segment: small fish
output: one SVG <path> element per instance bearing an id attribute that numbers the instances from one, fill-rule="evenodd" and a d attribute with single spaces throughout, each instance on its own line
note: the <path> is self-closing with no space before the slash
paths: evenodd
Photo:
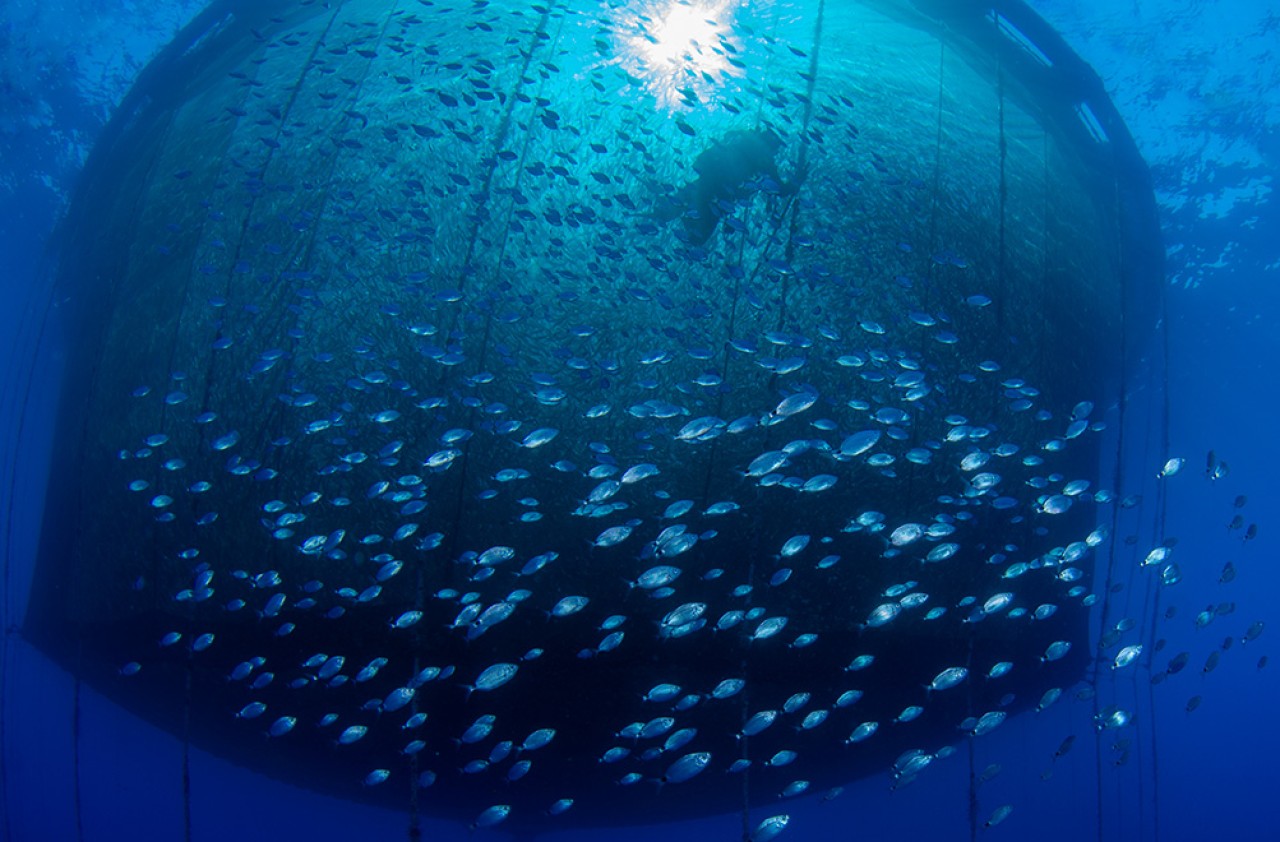
<path id="1" fill-rule="evenodd" d="M 914 523 L 908 523 L 900 526 L 893 530 L 889 538 L 889 543 L 894 547 L 903 547 L 913 543 L 924 535 L 924 529 L 920 524 Z"/>
<path id="2" fill-rule="evenodd" d="M 1150 550 L 1143 560 L 1140 564 L 1141 567 L 1145 567 L 1166 561 L 1169 557 L 1172 549 L 1164 545 Z"/>
<path id="3" fill-rule="evenodd" d="M 683 756 L 668 766 L 661 780 L 666 783 L 678 783 L 687 781 L 705 770 L 711 759 L 712 755 L 708 752 L 695 752 Z"/>
<path id="4" fill-rule="evenodd" d="M 1059 640 L 1052 643 L 1048 646 L 1040 659 L 1042 663 L 1054 661 L 1064 658 L 1070 650 L 1072 645 L 1070 641 L 1063 641 Z"/>
<path id="5" fill-rule="evenodd" d="M 389 770 L 380 768 L 373 770 L 367 774 L 362 783 L 365 786 L 375 786 L 384 782 L 389 778 L 391 774 Z"/>
<path id="6" fill-rule="evenodd" d="M 785 627 L 788 622 L 788 618 L 784 616 L 770 617 L 761 622 L 750 636 L 751 641 L 767 639 L 776 635 Z"/>
<path id="7" fill-rule="evenodd" d="M 668 565 L 659 565 L 646 570 L 629 585 L 633 587 L 639 587 L 646 590 L 652 590 L 667 586 L 679 578 L 682 573 L 682 569 Z"/>
<path id="8" fill-rule="evenodd" d="M 390 622 L 390 627 L 394 629 L 406 629 L 418 623 L 423 618 L 423 611 L 411 610 L 402 613 Z"/>
<path id="9" fill-rule="evenodd" d="M 596 654 L 606 653 L 615 650 L 623 641 L 626 633 L 622 631 L 615 631 L 607 635 L 597 646 L 595 650 Z"/>
<path id="10" fill-rule="evenodd" d="M 845 740 L 845 744 L 850 744 L 860 742 L 868 738 L 876 732 L 879 728 L 879 723 L 874 721 L 865 721 L 858 725 Z"/>
<path id="11" fill-rule="evenodd" d="M 970 732 L 974 736 L 982 736 L 989 733 L 1005 721 L 1007 714 L 1003 711 L 990 711 L 978 718 Z"/>
<path id="12" fill-rule="evenodd" d="M 498 824 L 507 819 L 511 811 L 511 805 L 494 805 L 487 808 L 481 812 L 470 826 L 471 831 L 480 828 L 491 827 Z"/>
<path id="13" fill-rule="evenodd" d="M 347 727 L 339 736 L 336 742 L 340 745 L 350 745 L 360 740 L 367 734 L 368 730 L 367 726 L 359 725 L 356 725 Z"/>
<path id="14" fill-rule="evenodd" d="M 794 694 L 786 700 L 783 706 L 784 712 L 790 714 L 795 713 L 805 707 L 812 698 L 810 693 L 806 692 L 800 692 Z"/>
<path id="15" fill-rule="evenodd" d="M 711 697 L 715 699 L 727 699 L 739 693 L 744 687 L 746 683 L 744 680 L 735 678 L 722 680 L 710 693 Z"/>
<path id="16" fill-rule="evenodd" d="M 547 810 L 547 814 L 552 816 L 561 815 L 572 807 L 574 803 L 574 799 L 570 798 L 562 798 L 552 803 Z"/>
<path id="17" fill-rule="evenodd" d="M 738 736 L 740 738 L 744 736 L 755 736 L 771 726 L 776 720 L 779 713 L 775 710 L 764 710 L 755 714 L 747 720 Z"/>
<path id="18" fill-rule="evenodd" d="M 968 676 L 968 670 L 963 667 L 952 667 L 944 670 L 937 674 L 931 682 L 925 687 L 929 691 L 938 691 L 948 689 L 956 686 L 964 681 Z"/>
<path id="19" fill-rule="evenodd" d="M 810 542 L 810 536 L 806 534 L 799 534 L 788 539 L 783 545 L 780 551 L 780 557 L 787 558 L 794 556 L 803 550 Z"/>
<path id="20" fill-rule="evenodd" d="M 559 432 L 556 428 L 544 427 L 535 430 L 526 435 L 524 439 L 520 442 L 520 446 L 529 449 L 538 448 L 550 442 L 555 439 Z"/>
<path id="21" fill-rule="evenodd" d="M 812 711 L 806 714 L 799 727 L 802 730 L 807 731 L 816 728 L 828 719 L 830 712 L 824 709 Z"/>
<path id="22" fill-rule="evenodd" d="M 262 715 L 267 709 L 267 705 L 259 701 L 255 701 L 249 703 L 242 707 L 236 715 L 236 718 L 247 719 L 253 719 Z"/>
<path id="23" fill-rule="evenodd" d="M 849 436 L 842 443 L 839 450 L 844 457 L 851 458 L 859 456 L 867 452 L 879 442 L 882 433 L 878 430 L 866 430 Z"/>
<path id="24" fill-rule="evenodd" d="M 762 477 L 776 471 L 789 463 L 788 454 L 782 451 L 769 451 L 757 457 L 750 464 L 745 475 L 749 477 Z"/>
<path id="25" fill-rule="evenodd" d="M 601 532 L 592 543 L 592 546 L 603 548 L 615 546 L 624 541 L 632 534 L 632 527 L 623 525 L 608 528 Z"/>
<path id="26" fill-rule="evenodd" d="M 1096 727 L 1100 731 L 1107 729 L 1117 729 L 1125 727 L 1132 722 L 1133 714 L 1129 711 L 1114 706 L 1110 706 L 1099 713 L 1095 718 Z"/>
<path id="27" fill-rule="evenodd" d="M 1143 652 L 1143 645 L 1139 644 L 1127 646 L 1120 650 L 1115 657 L 1111 666 L 1113 670 L 1123 668 L 1133 663 Z"/>
<path id="28" fill-rule="evenodd" d="M 765 819 L 757 825 L 748 838 L 750 842 L 767 842 L 774 839 L 784 831 L 789 823 L 791 817 L 786 814 L 780 814 Z"/>
<path id="29" fill-rule="evenodd" d="M 681 689 L 679 685 L 667 683 L 664 683 L 653 686 L 641 699 L 647 702 L 662 702 L 669 701 L 680 695 Z"/>
<path id="30" fill-rule="evenodd" d="M 1005 804 L 996 808 L 984 824 L 984 828 L 991 828 L 1006 820 L 1013 811 L 1013 805 Z"/>
<path id="31" fill-rule="evenodd" d="M 1003 610 L 1013 603 L 1014 599 L 1014 595 L 1008 592 L 996 593 L 983 604 L 982 609 L 983 614 L 990 615 L 995 614 Z"/>
<path id="32" fill-rule="evenodd" d="M 571 616 L 577 613 L 587 606 L 590 601 L 589 597 L 583 596 L 567 596 L 560 599 L 553 607 L 549 613 L 551 617 L 561 618 Z"/>
<path id="33" fill-rule="evenodd" d="M 632 484 L 661 473 L 657 465 L 650 463 L 643 463 L 627 469 L 621 477 L 620 482 L 625 485 Z"/>
<path id="34" fill-rule="evenodd" d="M 787 798 L 797 796 L 808 790 L 810 782 L 806 780 L 796 780 L 787 784 L 779 795 L 779 797 Z"/>
<path id="35" fill-rule="evenodd" d="M 267 732 L 270 737 L 279 737 L 291 732 L 296 725 L 297 721 L 296 717 L 290 716 L 281 716 L 272 723 Z"/>
<path id="36" fill-rule="evenodd" d="M 913 705 L 903 709 L 892 722 L 900 724 L 909 722 L 919 717 L 923 712 L 923 707 Z"/>
<path id="37" fill-rule="evenodd" d="M 474 685 L 466 686 L 468 696 L 474 691 L 481 691 L 488 692 L 502 686 L 514 678 L 519 668 L 517 664 L 509 663 L 497 663 L 483 670 L 476 680 Z"/>
<path id="38" fill-rule="evenodd" d="M 845 669 L 845 671 L 859 671 L 871 666 L 874 662 L 876 656 L 868 654 L 864 654 L 855 657 Z"/>
<path id="39" fill-rule="evenodd" d="M 858 690 L 849 690 L 841 694 L 834 703 L 837 708 L 842 708 L 850 706 L 854 704 L 860 700 L 864 694 Z"/>
<path id="40" fill-rule="evenodd" d="M 799 491 L 806 493 L 816 493 L 830 489 L 837 483 L 838 479 L 835 475 L 829 474 L 820 474 L 812 477 L 804 482 Z"/>
<path id="41" fill-rule="evenodd" d="M 885 603 L 878 606 L 871 612 L 863 626 L 867 628 L 876 628 L 884 626 L 899 616 L 902 609 L 900 603 Z"/>

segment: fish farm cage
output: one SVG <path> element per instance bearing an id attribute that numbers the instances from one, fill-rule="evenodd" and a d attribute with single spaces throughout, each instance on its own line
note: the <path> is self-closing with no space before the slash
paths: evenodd
<path id="1" fill-rule="evenodd" d="M 1089 677 L 1091 605 L 1102 598 L 1113 497 L 1101 472 L 1123 411 L 1125 379 L 1156 321 L 1164 260 L 1148 172 L 1097 77 L 1024 2 L 949 0 L 590 2 L 555 0 L 214 2 L 144 70 L 93 151 L 57 239 L 31 382 L 56 384 L 57 427 L 29 433 L 26 461 L 48 460 L 48 487 L 22 635 L 91 689 L 183 741 L 256 772 L 346 799 L 420 814 L 526 832 L 755 810 L 799 778 L 817 792 L 875 773 L 908 782 L 933 761 Z"/>

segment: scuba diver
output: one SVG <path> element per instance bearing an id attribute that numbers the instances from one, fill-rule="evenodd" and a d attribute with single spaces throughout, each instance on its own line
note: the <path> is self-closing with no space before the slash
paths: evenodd
<path id="1" fill-rule="evenodd" d="M 655 215 L 665 223 L 680 216 L 683 223 L 685 239 L 692 245 L 703 245 L 714 232 L 722 216 L 732 212 L 734 204 L 760 191 L 789 196 L 797 191 L 805 174 L 801 171 L 789 182 L 784 182 L 779 174 L 776 158 L 782 139 L 770 129 L 734 130 L 699 154 L 692 165 L 697 177 L 661 201 Z"/>

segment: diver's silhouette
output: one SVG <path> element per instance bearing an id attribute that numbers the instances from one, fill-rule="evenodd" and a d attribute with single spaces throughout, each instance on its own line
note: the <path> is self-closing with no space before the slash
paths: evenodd
<path id="1" fill-rule="evenodd" d="M 710 238 L 723 214 L 731 209 L 733 203 L 759 190 L 789 195 L 798 189 L 802 173 L 788 183 L 782 182 L 775 157 L 783 142 L 778 135 L 766 129 L 732 131 L 698 155 L 693 165 L 697 177 L 663 200 L 657 211 L 658 218 L 667 221 L 681 217 L 686 240 L 693 245 L 701 245 Z"/>

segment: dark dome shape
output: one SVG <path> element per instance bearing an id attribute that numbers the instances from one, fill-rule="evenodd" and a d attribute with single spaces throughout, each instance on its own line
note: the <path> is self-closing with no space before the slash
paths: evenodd
<path id="1" fill-rule="evenodd" d="M 939 750 L 1083 677 L 1098 509 L 1111 502 L 1097 481 L 1099 440 L 1119 389 L 1125 326 L 1156 291 L 1160 252 L 1145 171 L 1095 78 L 1021 3 L 805 2 L 767 4 L 351 3 L 216 3 L 145 73 L 93 158 L 61 242 L 62 330 L 73 337 L 28 636 L 120 704 L 240 764 L 339 796 L 448 814 L 524 827 L 655 820 L 770 801 L 794 779 L 821 788 L 882 771 L 909 782 Z M 760 711 L 778 712 L 769 727 L 742 729 Z M 546 814 L 558 798 L 575 799 L 565 816 Z"/>

